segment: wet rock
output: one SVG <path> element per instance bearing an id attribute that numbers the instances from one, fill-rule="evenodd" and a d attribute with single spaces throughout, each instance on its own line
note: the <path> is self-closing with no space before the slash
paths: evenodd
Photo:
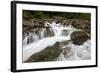
<path id="1" fill-rule="evenodd" d="M 70 40 L 68 40 L 66 41 L 60 42 L 60 46 L 63 50 L 64 47 L 65 49 L 68 44 L 69 44 Z"/>
<path id="2" fill-rule="evenodd" d="M 76 28 L 79 29 L 81 29 L 90 34 L 91 32 L 91 22 L 87 20 L 83 20 L 73 19 L 71 24 Z"/>
<path id="3" fill-rule="evenodd" d="M 81 45 L 90 38 L 88 37 L 90 36 L 86 35 L 88 34 L 82 31 L 76 31 L 72 33 L 71 36 L 71 40 L 72 40 L 74 44 Z"/>
<path id="4" fill-rule="evenodd" d="M 52 29 L 51 28 L 47 28 L 46 31 L 46 37 L 50 37 L 54 36 L 54 33 Z"/>
<path id="5" fill-rule="evenodd" d="M 49 61 L 53 61 L 59 56 L 62 51 L 59 46 L 59 42 L 57 42 L 52 46 L 50 46 L 39 52 L 34 54 L 27 60 L 24 62 L 36 62 Z"/>
<path id="6" fill-rule="evenodd" d="M 64 48 L 63 49 L 63 54 L 65 58 L 66 58 L 70 57 L 73 53 L 72 49 L 70 47 L 66 47 Z"/>
<path id="7" fill-rule="evenodd" d="M 62 35 L 64 36 L 68 36 L 68 30 L 62 30 Z"/>
<path id="8" fill-rule="evenodd" d="M 65 19 L 67 20 L 63 20 L 62 24 L 64 27 L 69 25 L 70 20 Z"/>
<path id="9" fill-rule="evenodd" d="M 29 38 L 28 36 L 27 43 L 28 44 L 29 44 L 33 42 L 33 37 L 31 35 Z"/>

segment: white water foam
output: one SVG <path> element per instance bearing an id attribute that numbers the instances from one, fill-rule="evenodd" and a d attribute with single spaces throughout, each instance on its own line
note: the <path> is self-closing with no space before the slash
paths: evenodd
<path id="1" fill-rule="evenodd" d="M 60 24 L 56 24 L 54 21 L 52 24 L 48 23 L 51 28 L 50 30 L 53 30 L 54 34 L 54 36 L 50 37 L 44 37 L 44 30 L 45 32 L 44 28 L 41 32 L 40 31 L 42 39 L 39 40 L 29 44 L 27 44 L 27 38 L 31 35 L 24 37 L 26 38 L 22 41 L 24 42 L 23 49 L 23 61 L 27 60 L 29 57 L 35 53 L 39 52 L 46 48 L 46 47 L 54 45 L 56 42 L 61 42 L 71 40 L 70 36 L 72 32 L 77 31 L 82 31 L 75 28 L 71 25 L 64 27 L 59 23 Z M 76 45 L 71 42 L 68 42 L 70 43 L 66 46 L 69 47 L 70 47 L 71 50 L 70 51 L 67 55 L 64 56 L 63 52 L 62 54 L 61 52 L 60 56 L 55 60 L 59 61 L 72 60 L 83 60 L 90 59 L 91 57 L 90 47 L 91 49 L 90 45 L 91 47 L 91 41 L 90 40 L 86 41 L 83 45 L 78 46 L 80 45 Z M 62 34 L 63 30 L 66 30 L 68 32 L 67 35 L 68 36 L 63 36 Z M 34 36 L 37 34 L 33 34 L 33 38 L 35 39 L 36 38 L 37 40 L 37 36 Z"/>

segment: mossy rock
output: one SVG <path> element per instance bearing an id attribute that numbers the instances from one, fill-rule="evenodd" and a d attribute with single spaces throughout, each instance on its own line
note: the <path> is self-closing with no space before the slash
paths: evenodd
<path id="1" fill-rule="evenodd" d="M 59 42 L 56 43 L 52 46 L 50 46 L 39 52 L 34 54 L 27 60 L 24 62 L 38 62 L 49 61 L 53 61 L 59 56 L 62 51 L 63 50 L 59 49 L 60 47 L 59 46 Z"/>
<path id="2" fill-rule="evenodd" d="M 83 43 L 89 39 L 89 38 L 88 34 L 82 31 L 76 31 L 72 33 L 71 36 L 71 40 L 72 40 L 74 44 L 78 45 L 82 45 Z"/>

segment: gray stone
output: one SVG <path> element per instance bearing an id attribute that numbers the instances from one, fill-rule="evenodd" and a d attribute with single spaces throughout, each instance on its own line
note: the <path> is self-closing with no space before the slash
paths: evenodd
<path id="1" fill-rule="evenodd" d="M 71 36 L 71 40 L 72 40 L 74 44 L 81 45 L 90 38 L 88 37 L 90 36 L 86 35 L 88 34 L 82 31 L 76 31 L 72 33 Z"/>
<path id="2" fill-rule="evenodd" d="M 53 61 L 59 56 L 62 51 L 59 46 L 59 42 L 57 42 L 52 46 L 50 46 L 41 51 L 34 54 L 27 60 L 24 62 L 36 62 L 49 61 Z"/>

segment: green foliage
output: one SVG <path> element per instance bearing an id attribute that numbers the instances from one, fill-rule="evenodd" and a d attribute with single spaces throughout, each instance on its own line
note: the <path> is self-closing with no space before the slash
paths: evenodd
<path id="1" fill-rule="evenodd" d="M 89 13 L 80 13 L 79 17 L 80 19 L 91 20 L 91 14 Z"/>
<path id="2" fill-rule="evenodd" d="M 56 17 L 60 17 L 65 18 L 74 19 L 75 18 L 76 19 L 89 20 L 91 19 L 91 15 L 88 13 L 79 13 L 65 12 L 56 12 L 42 11 L 35 11 L 23 10 L 23 19 L 27 20 L 30 19 L 34 18 L 37 19 L 46 19 Z"/>

